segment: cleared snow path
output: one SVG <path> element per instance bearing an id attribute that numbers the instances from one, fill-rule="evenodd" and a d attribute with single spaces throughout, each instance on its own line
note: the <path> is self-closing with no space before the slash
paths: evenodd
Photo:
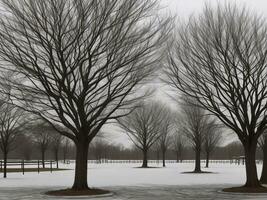
<path id="1" fill-rule="evenodd" d="M 99 198 L 93 198 L 99 200 L 155 200 L 216 200 L 214 199 L 223 200 L 267 200 L 267 195 L 250 195 L 246 194 L 242 195 L 234 194 L 227 194 L 218 192 L 221 188 L 225 187 L 229 187 L 231 185 L 218 185 L 214 186 L 206 185 L 202 185 L 196 186 L 192 187 L 184 186 L 176 186 L 178 187 L 170 186 L 136 187 L 106 187 L 105 189 L 111 190 L 115 194 L 111 197 Z M 87 198 L 81 198 L 75 197 L 71 198 L 53 197 L 42 194 L 46 191 L 56 189 L 51 187 L 47 188 L 36 188 L 32 189 L 26 188 L 1 188 L 0 193 L 0 200 L 39 200 L 44 199 L 55 200 L 78 199 L 89 199 Z"/>

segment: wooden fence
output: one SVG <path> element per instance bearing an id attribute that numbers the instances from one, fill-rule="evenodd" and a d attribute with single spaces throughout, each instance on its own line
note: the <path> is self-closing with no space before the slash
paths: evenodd
<path id="1" fill-rule="evenodd" d="M 40 160 L 34 160 L 28 161 L 22 160 L 18 160 L 16 161 L 7 161 L 7 169 L 10 166 L 19 166 L 17 167 L 21 169 L 23 176 L 25 172 L 25 166 L 36 166 L 38 174 L 39 173 L 40 173 L 41 166 L 40 168 L 41 165 L 42 167 L 42 161 Z M 52 173 L 53 169 L 53 164 L 56 164 L 56 162 L 51 160 L 47 160 L 43 163 L 45 163 L 45 165 L 49 165 L 50 172 Z M 2 160 L 0 160 L 0 169 L 2 173 L 3 171 L 4 165 L 4 161 Z"/>

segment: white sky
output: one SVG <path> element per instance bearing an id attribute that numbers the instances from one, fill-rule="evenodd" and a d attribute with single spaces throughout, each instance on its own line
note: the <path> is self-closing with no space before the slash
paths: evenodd
<path id="1" fill-rule="evenodd" d="M 258 14 L 263 15 L 267 17 L 267 0 L 159 0 L 163 8 L 166 9 L 167 13 L 172 13 L 172 15 L 176 15 L 178 19 L 187 20 L 190 15 L 195 14 L 193 15 L 200 13 L 205 5 L 207 3 L 214 6 L 218 3 L 224 4 L 227 3 L 235 3 L 241 6 L 245 6 L 254 12 Z M 132 143 L 129 141 L 128 137 L 117 128 L 112 125 L 109 125 L 105 127 L 104 126 L 103 131 L 106 132 L 107 140 L 108 141 L 113 143 L 122 144 L 127 147 L 130 147 Z M 166 93 L 168 93 L 168 87 L 164 87 L 159 84 L 159 90 L 156 96 L 158 98 L 162 101 L 166 101 L 169 103 L 168 97 Z"/>

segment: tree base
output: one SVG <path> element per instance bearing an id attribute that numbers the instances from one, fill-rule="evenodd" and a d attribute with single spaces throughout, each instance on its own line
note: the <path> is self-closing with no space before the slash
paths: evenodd
<path id="1" fill-rule="evenodd" d="M 211 174 L 215 172 L 201 171 L 192 171 L 190 172 L 182 172 L 182 174 Z"/>
<path id="2" fill-rule="evenodd" d="M 87 189 L 83 190 L 67 189 L 63 189 L 61 190 L 49 191 L 45 193 L 46 195 L 55 196 L 102 196 L 111 195 L 113 194 L 108 191 L 99 189 Z"/>
<path id="3" fill-rule="evenodd" d="M 242 186 L 240 187 L 238 187 L 226 188 L 222 190 L 223 192 L 236 193 L 267 193 L 267 188 L 263 186 L 254 187 L 250 187 Z"/>

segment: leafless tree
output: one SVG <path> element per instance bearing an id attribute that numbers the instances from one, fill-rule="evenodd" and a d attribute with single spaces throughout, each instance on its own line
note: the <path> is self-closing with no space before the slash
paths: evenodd
<path id="1" fill-rule="evenodd" d="M 262 184 L 266 184 L 267 182 L 267 134 L 265 133 L 259 138 L 258 143 L 260 148 L 261 148 L 263 155 L 263 159 L 262 170 L 261 174 L 260 181 Z"/>
<path id="2" fill-rule="evenodd" d="M 166 71 L 168 78 L 167 82 L 184 94 L 186 94 L 197 99 L 199 104 L 217 117 L 223 123 L 229 128 L 235 132 L 243 145 L 246 159 L 246 183 L 244 187 L 251 188 L 260 186 L 256 171 L 255 154 L 258 139 L 266 128 L 267 118 L 266 112 L 267 102 L 267 70 L 266 66 L 267 62 L 267 28 L 263 18 L 257 16 L 245 9 L 240 9 L 235 6 L 227 5 L 229 6 L 219 6 L 214 9 L 206 5 L 204 12 L 197 17 L 192 17 L 186 25 L 180 27 L 177 33 L 173 47 L 169 52 L 169 62 Z"/>
<path id="3" fill-rule="evenodd" d="M 161 19 L 156 13 L 158 8 L 157 0 L 107 0 L 103 1 L 71 0 L 21 0 L 2 0 L 2 8 L 0 24 L 0 56 L 3 70 L 15 71 L 17 80 L 23 79 L 22 83 L 12 82 L 12 90 L 13 102 L 30 111 L 37 114 L 50 123 L 66 127 L 69 131 L 57 130 L 63 135 L 69 138 L 75 143 L 76 151 L 75 179 L 72 189 L 79 190 L 88 189 L 87 178 L 87 157 L 89 144 L 106 122 L 121 117 L 120 111 L 131 108 L 132 103 L 147 95 L 139 88 L 150 79 L 152 73 L 160 66 L 162 51 L 170 29 L 170 18 Z"/>
<path id="4" fill-rule="evenodd" d="M 55 131 L 54 132 L 49 134 L 53 135 L 51 137 L 51 146 L 54 156 L 56 163 L 56 167 L 59 168 L 59 161 L 58 157 L 59 151 L 61 147 L 62 143 L 62 139 L 63 139 L 62 135 Z"/>
<path id="5" fill-rule="evenodd" d="M 26 127 L 28 123 L 29 118 L 27 113 L 23 110 L 13 105 L 12 105 L 6 101 L 1 101 L 0 110 L 0 148 L 3 154 L 4 166 L 3 177 L 6 178 L 7 176 L 7 163 L 8 153 L 18 147 L 14 145 L 14 143 L 18 137 Z"/>
<path id="6" fill-rule="evenodd" d="M 171 144 L 171 135 L 173 130 L 174 120 L 173 122 L 174 117 L 170 109 L 166 107 L 164 107 L 163 110 L 164 110 L 162 114 L 161 115 L 163 116 L 162 120 L 160 124 L 161 128 L 161 131 L 159 140 L 159 144 L 162 155 L 162 159 L 163 167 L 166 167 L 165 158 L 166 160 L 166 151 L 170 148 Z"/>
<path id="7" fill-rule="evenodd" d="M 185 148 L 185 139 L 183 135 L 182 136 L 182 132 L 183 131 L 179 130 L 175 132 L 173 136 L 173 148 L 176 156 L 176 160 L 177 162 L 181 162 L 182 164 L 184 150 Z"/>
<path id="8" fill-rule="evenodd" d="M 70 149 L 71 146 L 69 138 L 68 140 L 66 137 L 62 145 L 63 160 L 64 163 L 66 163 L 66 160 L 68 156 Z"/>
<path id="9" fill-rule="evenodd" d="M 209 166 L 209 162 L 211 154 L 213 153 L 215 149 L 222 141 L 222 133 L 220 129 L 220 125 L 217 124 L 215 120 L 211 120 L 207 125 L 206 129 L 204 133 L 204 151 L 206 155 L 206 168 L 210 167 Z"/>
<path id="10" fill-rule="evenodd" d="M 53 131 L 55 131 L 51 126 L 44 122 L 39 122 L 39 123 L 32 126 L 31 130 L 33 139 L 37 147 L 40 151 L 41 155 L 42 167 L 45 168 L 45 154 L 48 149 L 50 144 L 51 144 L 52 140 Z"/>
<path id="11" fill-rule="evenodd" d="M 205 112 L 198 104 L 196 100 L 191 98 L 183 98 L 180 103 L 180 105 L 182 112 L 181 111 L 180 125 L 182 129 L 183 134 L 187 139 L 188 141 L 192 146 L 195 153 L 195 167 L 194 172 L 197 173 L 201 173 L 201 154 L 203 143 L 204 145 L 205 132 L 207 128 L 209 121 L 209 117 Z"/>
<path id="12" fill-rule="evenodd" d="M 117 120 L 120 126 L 125 132 L 129 137 L 136 147 L 142 151 L 143 155 L 143 162 L 142 167 L 148 167 L 147 159 L 149 149 L 158 141 L 161 135 L 161 122 L 163 119 L 164 108 L 160 103 L 154 102 L 141 102 L 133 112 L 126 116 Z"/>

